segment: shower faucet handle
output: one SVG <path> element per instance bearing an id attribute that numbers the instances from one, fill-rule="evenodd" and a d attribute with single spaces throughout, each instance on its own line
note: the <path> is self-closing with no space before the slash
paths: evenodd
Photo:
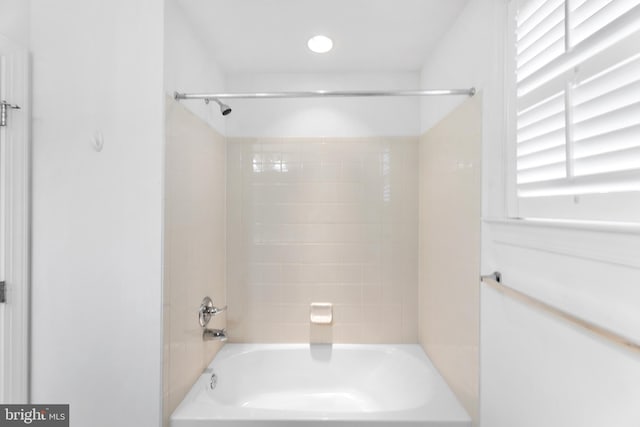
<path id="1" fill-rule="evenodd" d="M 206 327 L 212 317 L 217 315 L 223 312 L 227 311 L 227 306 L 219 307 L 214 306 L 212 301 L 210 297 L 206 296 L 203 300 L 198 311 L 199 323 L 202 328 Z"/>

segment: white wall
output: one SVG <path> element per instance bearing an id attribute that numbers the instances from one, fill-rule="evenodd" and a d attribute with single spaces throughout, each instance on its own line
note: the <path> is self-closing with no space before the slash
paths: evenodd
<path id="1" fill-rule="evenodd" d="M 419 98 L 340 98 L 338 99 L 279 99 L 257 100 L 230 100 L 226 102 L 235 110 L 227 119 L 227 135 L 233 137 L 356 137 L 379 136 L 416 136 L 419 130 L 418 122 Z M 227 91 L 232 92 L 298 91 L 319 90 L 353 90 L 416 89 L 420 83 L 418 73 L 405 73 L 363 73 L 283 74 L 275 73 L 230 75 L 227 79 Z"/>
<path id="2" fill-rule="evenodd" d="M 498 219 L 483 224 L 482 272 L 502 270 L 505 284 L 523 290 L 548 302 L 618 331 L 636 336 L 639 329 L 637 310 L 640 300 L 637 284 L 640 280 L 640 268 L 637 261 L 637 236 L 624 229 L 616 231 L 568 229 L 548 227 L 529 228 L 501 222 L 506 216 L 504 153 L 505 149 L 503 67 L 504 31 L 506 20 L 506 3 L 498 0 L 471 0 L 457 22 L 434 51 L 422 72 L 422 87 L 447 87 L 474 84 L 483 92 L 483 218 Z M 637 401 L 640 386 L 637 380 L 638 353 L 630 353 L 539 312 L 484 288 L 481 294 L 481 423 L 483 427 L 596 425 L 636 426 L 640 418 L 632 402 Z M 428 129 L 460 100 L 423 100 L 422 130 Z"/>
<path id="3" fill-rule="evenodd" d="M 130 1 L 70 0 L 56 1 L 32 0 L 30 13 L 33 62 L 33 269 L 32 402 L 71 404 L 71 426 L 159 426 L 161 414 L 161 236 L 162 226 L 163 96 L 162 76 L 163 4 L 153 0 Z M 102 152 L 94 150 L 93 139 L 98 132 L 105 138 Z"/>
<path id="4" fill-rule="evenodd" d="M 620 427 L 634 427 L 640 425 L 640 358 L 637 352 L 622 349 L 560 319 L 552 317 L 506 297 L 492 289 L 484 287 L 482 291 L 482 390 L 482 427 L 566 427 L 570 426 L 591 427 L 613 426 Z"/>
<path id="5" fill-rule="evenodd" d="M 29 38 L 29 1 L 21 0 L 0 0 L 0 33 L 14 42 L 26 47 L 28 46 Z"/>
<path id="6" fill-rule="evenodd" d="M 194 32 L 181 7 L 175 0 L 165 0 L 165 17 L 164 86 L 167 95 L 172 97 L 175 91 L 183 93 L 198 92 L 212 92 L 225 91 L 225 75 L 212 54 L 206 47 L 198 35 Z M 181 103 L 188 109 L 209 124 L 221 134 L 225 133 L 225 120 L 219 111 L 218 105 L 214 103 L 207 104 L 199 100 L 181 101 Z"/>

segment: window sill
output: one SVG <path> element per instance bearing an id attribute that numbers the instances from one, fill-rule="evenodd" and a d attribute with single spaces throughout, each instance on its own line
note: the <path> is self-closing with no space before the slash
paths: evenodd
<path id="1" fill-rule="evenodd" d="M 607 263 L 622 265 L 640 269 L 640 225 L 573 221 L 555 221 L 535 219 L 496 219 L 488 218 L 483 221 L 487 225 L 490 238 L 495 243 L 531 249 Z"/>
<path id="2" fill-rule="evenodd" d="M 626 223 L 622 223 L 587 221 L 553 220 L 530 218 L 516 218 L 498 219 L 488 218 L 483 221 L 488 224 L 495 224 L 520 227 L 527 227 L 568 230 L 578 230 L 590 232 L 611 233 L 634 234 L 640 235 L 640 224 Z"/>

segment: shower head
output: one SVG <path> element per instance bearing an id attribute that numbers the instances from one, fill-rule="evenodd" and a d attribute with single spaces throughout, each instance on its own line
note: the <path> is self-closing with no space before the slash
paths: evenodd
<path id="1" fill-rule="evenodd" d="M 204 103 L 208 104 L 210 100 L 212 100 L 218 104 L 222 115 L 225 116 L 229 115 L 232 111 L 231 107 L 221 102 L 219 99 L 215 98 L 206 98 Z"/>
<path id="2" fill-rule="evenodd" d="M 232 111 L 231 107 L 217 100 L 216 100 L 220 107 L 221 114 L 224 116 L 225 116 L 229 115 Z"/>

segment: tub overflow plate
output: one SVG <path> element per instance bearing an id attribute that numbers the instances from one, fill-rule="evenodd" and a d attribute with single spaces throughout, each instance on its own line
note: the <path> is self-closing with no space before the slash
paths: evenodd
<path id="1" fill-rule="evenodd" d="M 216 388 L 217 383 L 218 379 L 216 374 L 214 373 L 212 373 L 210 381 L 210 389 L 212 390 Z"/>

